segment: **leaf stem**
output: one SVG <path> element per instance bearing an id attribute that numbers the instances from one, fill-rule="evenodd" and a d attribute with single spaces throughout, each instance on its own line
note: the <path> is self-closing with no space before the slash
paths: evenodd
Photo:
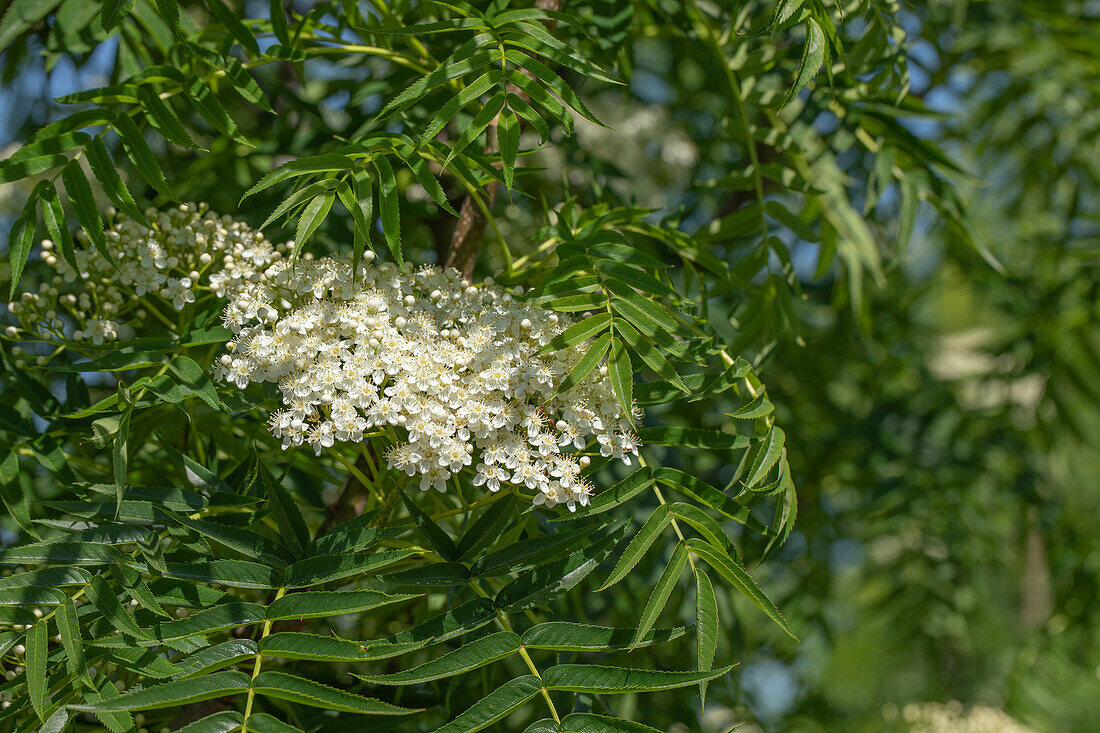
<path id="1" fill-rule="evenodd" d="M 250 680 L 250 686 L 247 695 L 244 716 L 244 720 L 241 729 L 241 733 L 247 733 L 248 729 L 248 720 L 250 716 L 254 702 L 255 694 L 252 683 L 260 673 L 262 666 L 262 654 L 257 652 Z M 262 629 L 260 639 L 266 638 L 270 634 L 274 621 L 266 620 Z M 279 600 L 288 590 L 284 587 L 278 589 L 272 602 Z"/>
<path id="2" fill-rule="evenodd" d="M 518 650 L 521 657 L 532 674 L 538 678 L 541 684 L 543 680 L 539 671 L 525 648 L 521 645 Z M 555 722 L 560 723 L 560 717 L 546 687 L 542 686 L 540 691 Z M 504 612 L 497 610 L 497 621 L 502 630 L 515 633 Z M 479 583 L 475 580 L 470 585 L 478 594 L 485 598 L 489 598 L 488 594 L 482 589 Z"/>

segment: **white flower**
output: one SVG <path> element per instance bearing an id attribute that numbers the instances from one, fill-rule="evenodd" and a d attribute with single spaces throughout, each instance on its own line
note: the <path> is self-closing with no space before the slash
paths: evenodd
<path id="1" fill-rule="evenodd" d="M 580 476 L 581 464 L 563 450 L 582 450 L 593 437 L 602 453 L 628 462 L 638 449 L 629 418 L 616 399 L 609 378 L 599 369 L 560 394 L 557 386 L 589 347 L 586 342 L 544 356 L 538 349 L 572 324 L 569 318 L 523 304 L 495 285 L 473 286 L 455 272 L 428 267 L 411 274 L 388 264 L 357 263 L 354 277 L 349 259 L 304 257 L 294 266 L 279 257 L 240 283 L 225 311 L 224 322 L 236 335 L 229 357 L 214 365 L 218 377 L 242 387 L 250 381 L 277 383 L 286 408 L 272 416 L 270 428 L 286 447 L 308 443 L 318 452 L 338 442 L 358 442 L 369 427 L 392 426 L 408 439 L 387 452 L 388 466 L 420 478 L 420 489 L 446 491 L 448 477 L 476 465 L 473 483 L 495 493 L 505 482 L 534 490 L 536 504 L 586 506 L 592 487 Z M 245 259 L 234 253 L 234 264 Z"/>
<path id="2" fill-rule="evenodd" d="M 203 204 L 183 204 L 163 212 L 146 210 L 147 227 L 118 213 L 114 225 L 103 233 L 111 253 L 111 262 L 91 244 L 86 232 L 81 231 L 77 238 L 86 246 L 75 248 L 76 271 L 65 258 L 54 255 L 55 246 L 48 240 L 42 243 L 43 261 L 58 272 L 54 282 L 58 285 L 17 315 L 29 331 L 49 339 L 51 332 L 67 329 L 71 339 L 100 345 L 126 337 L 128 327 L 139 326 L 149 313 L 143 309 L 133 310 L 133 302 L 144 297 L 154 311 L 181 310 L 195 301 L 202 291 L 211 290 L 220 298 L 230 297 L 263 278 L 264 269 L 282 256 L 278 250 L 246 225 L 214 214 Z M 249 302 L 243 304 L 253 318 L 262 302 Z M 54 317 L 42 317 L 52 311 Z M 55 317 L 64 313 L 65 320 Z"/>

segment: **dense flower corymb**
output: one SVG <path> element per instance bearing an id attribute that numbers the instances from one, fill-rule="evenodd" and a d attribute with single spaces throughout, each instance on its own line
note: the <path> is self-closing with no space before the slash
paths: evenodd
<path id="1" fill-rule="evenodd" d="M 285 405 L 271 416 L 271 428 L 286 447 L 308 443 L 318 452 L 338 441 L 357 442 L 371 429 L 403 433 L 387 456 L 390 466 L 420 478 L 420 488 L 445 491 L 448 478 L 469 465 L 475 470 L 474 484 L 498 491 L 503 481 L 535 490 L 534 504 L 586 506 L 592 488 L 579 474 L 588 459 L 571 456 L 594 435 L 602 454 L 630 462 L 638 447 L 630 422 L 616 398 L 604 367 L 559 394 L 561 381 L 584 352 L 585 343 L 544 355 L 536 352 L 569 325 L 567 318 L 523 304 L 490 282 L 475 287 L 455 272 L 426 268 L 408 274 L 389 264 L 371 265 L 369 252 L 355 276 L 348 259 L 303 257 L 295 266 L 284 260 L 275 263 L 231 299 L 224 321 L 237 337 L 216 367 L 221 377 L 243 388 L 250 382 L 277 382 Z"/>
<path id="2" fill-rule="evenodd" d="M 235 294 L 247 283 L 260 277 L 265 267 L 280 259 L 282 246 L 274 246 L 243 223 L 210 212 L 205 204 L 183 204 L 161 212 L 151 208 L 145 212 L 149 227 L 118 213 L 114 224 L 104 232 L 114 264 L 89 245 L 87 235 L 82 231 L 78 237 L 87 245 L 74 253 L 78 271 L 74 271 L 48 240 L 42 243 L 44 262 L 58 271 L 51 284 L 44 284 L 40 293 L 25 293 L 20 301 L 9 305 L 9 310 L 19 318 L 25 330 L 48 337 L 59 336 L 69 327 L 67 338 L 99 345 L 134 336 L 133 328 L 154 317 L 172 325 L 164 312 L 169 306 L 178 312 L 207 290 L 224 299 Z"/>

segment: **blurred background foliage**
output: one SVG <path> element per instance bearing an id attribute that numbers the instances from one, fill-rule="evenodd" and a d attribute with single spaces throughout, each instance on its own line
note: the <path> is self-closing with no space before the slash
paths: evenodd
<path id="1" fill-rule="evenodd" d="M 534 252 L 563 186 L 579 207 L 605 204 L 654 208 L 652 217 L 710 244 L 743 277 L 746 286 L 710 294 L 710 324 L 757 365 L 786 432 L 791 468 L 799 489 L 798 520 L 788 544 L 755 572 L 803 640 L 790 643 L 764 616 L 741 612 L 719 647 L 740 664 L 698 715 L 668 706 L 667 729 L 722 731 L 741 721 L 761 731 L 909 730 L 917 703 L 958 701 L 995 707 L 1037 731 L 1091 731 L 1100 717 L 1100 544 L 1100 450 L 1100 302 L 1097 243 L 1100 161 L 1100 1 L 974 0 L 807 2 L 815 18 L 831 17 L 830 55 L 816 81 L 783 108 L 778 104 L 814 30 L 803 22 L 758 35 L 792 3 L 700 3 L 720 37 L 701 30 L 678 0 L 604 0 L 583 4 L 579 17 L 599 29 L 584 53 L 616 68 L 628 83 L 621 88 L 587 80 L 576 88 L 607 129 L 578 118 L 575 137 L 554 130 L 554 145 L 531 154 L 518 174 L 524 196 L 496 196 L 497 228 L 519 255 Z M 218 212 L 235 212 L 241 193 L 272 167 L 364 128 L 380 107 L 385 61 L 345 67 L 313 58 L 267 66 L 256 72 L 279 118 L 250 148 L 213 136 L 204 155 L 165 145 L 156 154 L 181 199 L 206 200 Z M 137 15 L 106 43 L 67 0 L 54 23 L 3 55 L 0 140 L 20 141 L 61 112 L 53 97 L 126 78 L 146 64 L 171 62 L 171 43 L 155 14 Z M 406 170 L 401 172 L 403 239 L 410 260 L 432 263 L 447 219 Z M 657 421 L 719 427 L 739 404 L 716 399 L 701 414 L 695 402 L 661 408 Z M 734 470 L 710 455 L 669 455 L 664 462 L 720 481 Z M 350 240 L 350 222 L 333 216 L 318 230 L 318 249 Z M 257 132 L 273 119 L 240 101 L 229 110 L 242 129 Z M 654 552 L 631 581 L 642 595 L 665 564 Z M 239 214 L 258 224 L 279 201 L 269 190 Z M 10 219 L 28 190 L 11 183 L 0 190 L 0 205 Z M 625 592 L 600 617 L 628 623 L 636 611 Z M 501 270 L 500 252 L 488 244 L 478 267 L 484 274 Z M 695 616 L 691 594 L 683 595 L 681 615 L 686 623 Z M 800 211 L 801 228 L 767 204 Z M 754 82 L 731 93 L 740 76 Z"/>

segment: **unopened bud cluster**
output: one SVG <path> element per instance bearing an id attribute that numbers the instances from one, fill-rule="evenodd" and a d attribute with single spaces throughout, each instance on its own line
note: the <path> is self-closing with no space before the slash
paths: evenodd
<path id="1" fill-rule="evenodd" d="M 473 483 L 495 492 L 506 482 L 534 490 L 534 504 L 586 506 L 592 487 L 579 473 L 589 459 L 571 456 L 594 436 L 601 454 L 629 462 L 639 447 L 629 419 L 615 397 L 606 369 L 598 369 L 567 390 L 557 392 L 563 378 L 583 354 L 587 343 L 540 355 L 539 350 L 571 324 L 568 318 L 520 303 L 490 281 L 475 287 L 456 272 L 427 267 L 409 274 L 390 264 L 372 265 L 369 251 L 353 272 L 348 258 L 303 258 L 296 265 L 279 260 L 230 299 L 224 322 L 237 336 L 216 366 L 219 376 L 243 388 L 252 381 L 277 383 L 285 406 L 271 415 L 271 429 L 287 446 L 309 444 L 319 453 L 336 442 L 359 442 L 370 430 L 389 433 L 396 443 L 386 456 L 390 466 L 420 478 L 420 488 L 445 491 L 448 478 L 470 465 L 475 473 Z"/>
<path id="2" fill-rule="evenodd" d="M 21 329 L 9 326 L 6 336 L 89 342 L 96 345 L 134 337 L 134 329 L 156 320 L 166 326 L 174 326 L 171 310 L 180 311 L 207 290 L 224 299 L 240 291 L 244 284 L 260 278 L 264 268 L 281 258 L 284 248 L 274 246 L 247 225 L 210 212 L 205 204 L 184 204 L 164 211 L 146 210 L 149 227 L 118 214 L 113 225 L 104 232 L 111 261 L 90 244 L 85 231 L 77 234 L 84 246 L 75 248 L 76 271 L 49 240 L 41 242 L 42 260 L 58 272 L 50 280 L 7 307 L 19 319 Z"/>

